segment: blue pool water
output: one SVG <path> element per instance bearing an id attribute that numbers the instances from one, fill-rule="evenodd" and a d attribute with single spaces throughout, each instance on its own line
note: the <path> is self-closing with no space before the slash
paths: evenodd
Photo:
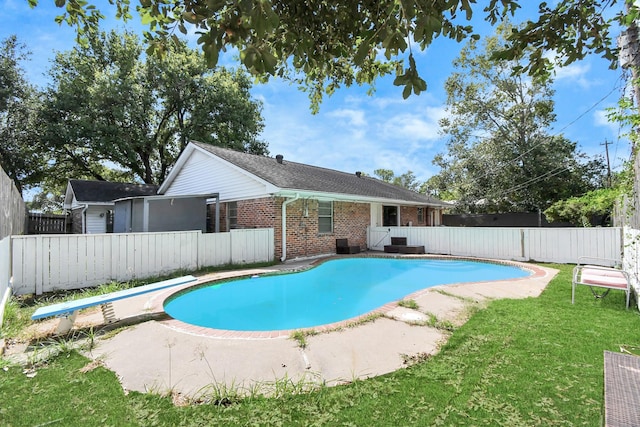
<path id="1" fill-rule="evenodd" d="M 458 260 L 369 258 L 346 258 L 325 262 L 312 269 L 297 273 L 264 276 L 202 286 L 178 294 L 165 302 L 164 309 L 171 317 L 190 324 L 218 329 L 246 331 L 265 331 L 307 328 L 336 322 L 356 317 L 376 309 L 387 303 L 399 300 L 416 291 L 438 285 L 467 282 L 502 280 L 527 276 L 529 272 L 516 267 L 496 264 Z"/>

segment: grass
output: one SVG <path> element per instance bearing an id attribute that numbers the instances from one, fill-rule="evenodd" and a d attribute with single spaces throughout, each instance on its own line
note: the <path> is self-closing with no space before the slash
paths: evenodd
<path id="1" fill-rule="evenodd" d="M 412 299 L 404 299 L 397 302 L 398 306 L 407 308 L 415 310 L 417 310 L 420 308 L 416 301 Z"/>
<path id="2" fill-rule="evenodd" d="M 318 333 L 317 331 L 313 330 L 296 330 L 291 333 L 290 338 L 291 339 L 297 342 L 298 346 L 302 349 L 306 348 L 307 346 L 307 342 L 306 337 L 309 336 L 317 335 Z"/>
<path id="3" fill-rule="evenodd" d="M 453 332 L 438 354 L 419 358 L 409 367 L 390 374 L 337 387 L 321 387 L 309 393 L 276 393 L 277 398 L 254 396 L 244 400 L 232 395 L 228 406 L 213 403 L 185 406 L 174 406 L 171 397 L 131 392 L 125 395 L 114 374 L 98 365 L 91 369 L 82 369 L 91 363 L 73 351 L 63 352 L 32 372 L 0 360 L 0 419 L 3 425 L 18 426 L 49 425 L 81 426 L 88 425 L 137 426 L 243 425 L 339 425 L 343 426 L 470 425 L 515 426 L 548 425 L 601 426 L 603 395 L 603 351 L 637 350 L 640 345 L 638 331 L 640 316 L 636 309 L 624 310 L 624 293 L 612 291 L 604 300 L 595 300 L 587 287 L 578 287 L 575 306 L 571 304 L 571 266 L 553 266 L 562 270 L 539 298 L 494 301 Z M 226 391 L 222 390 L 217 402 L 223 400 Z"/>

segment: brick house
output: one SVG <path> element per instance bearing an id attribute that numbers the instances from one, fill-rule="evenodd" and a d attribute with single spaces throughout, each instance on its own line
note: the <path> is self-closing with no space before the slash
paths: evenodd
<path id="1" fill-rule="evenodd" d="M 271 157 L 249 154 L 192 141 L 180 155 L 175 165 L 157 192 L 166 196 L 219 193 L 221 232 L 236 228 L 274 228 L 275 240 L 275 256 L 281 260 L 335 253 L 335 239 L 348 238 L 349 244 L 367 248 L 367 226 L 436 226 L 442 223 L 442 210 L 449 205 L 441 201 L 358 173 L 348 173 L 288 161 L 282 156 Z"/>

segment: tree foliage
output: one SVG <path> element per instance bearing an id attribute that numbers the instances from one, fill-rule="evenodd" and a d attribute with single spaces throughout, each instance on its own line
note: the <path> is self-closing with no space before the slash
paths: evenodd
<path id="1" fill-rule="evenodd" d="M 374 169 L 374 174 L 382 181 L 414 191 L 418 192 L 420 188 L 420 184 L 417 179 L 414 173 L 410 170 L 403 174 L 398 176 L 395 175 L 394 171 L 387 169 Z"/>
<path id="2" fill-rule="evenodd" d="M 604 217 L 607 221 L 614 210 L 615 204 L 619 202 L 626 196 L 630 196 L 633 191 L 634 181 L 633 162 L 627 162 L 622 170 L 614 175 L 613 184 L 611 187 L 594 190 L 590 191 L 583 195 L 558 201 L 551 205 L 544 213 L 549 221 L 564 221 L 583 226 L 591 226 L 593 217 Z"/>
<path id="3" fill-rule="evenodd" d="M 292 78 L 310 91 L 312 105 L 316 108 L 324 93 L 330 94 L 339 86 L 374 82 L 378 77 L 395 72 L 395 84 L 403 87 L 403 97 L 426 90 L 426 82 L 420 77 L 412 51 L 427 49 L 437 38 L 447 38 L 459 41 L 477 35 L 469 21 L 481 17 L 493 26 L 512 15 L 525 0 L 490 0 L 478 3 L 468 0 L 439 0 L 428 2 L 413 0 L 358 0 L 337 2 L 328 0 L 231 0 L 223 1 L 141 0 L 137 10 L 144 25 L 148 25 L 147 39 L 150 53 L 163 54 L 171 49 L 170 44 L 179 39 L 177 33 L 195 32 L 210 67 L 216 66 L 221 51 L 231 48 L 238 49 L 241 62 L 253 73 L 262 77 L 277 76 Z M 526 56 L 527 64 L 520 69 L 535 74 L 545 74 L 554 63 L 543 52 L 556 52 L 558 60 L 564 65 L 595 52 L 615 64 L 615 44 L 609 32 L 612 23 L 627 25 L 637 14 L 637 7 L 632 3 L 629 12 L 622 12 L 623 0 L 564 0 L 560 2 L 539 2 L 538 18 L 508 35 L 509 43 L 493 54 L 502 59 L 513 59 Z M 76 26 L 80 37 L 96 30 L 102 13 L 86 2 L 77 0 L 57 0 L 55 4 L 64 9 L 56 21 Z M 120 18 L 131 19 L 130 0 L 110 0 Z M 604 18 L 606 10 L 619 10 L 615 16 Z M 28 0 L 33 7 L 38 0 Z"/>
<path id="4" fill-rule="evenodd" d="M 615 203 L 620 195 L 616 190 L 608 188 L 604 188 L 590 191 L 579 197 L 574 197 L 557 202 L 544 211 L 546 218 L 550 221 L 566 221 L 570 223 L 587 227 L 591 225 L 593 217 L 598 216 L 608 217 L 611 213 Z"/>
<path id="5" fill-rule="evenodd" d="M 547 130 L 554 120 L 551 81 L 545 78 L 528 78 L 522 75 L 514 75 L 511 71 L 517 62 L 494 59 L 494 53 L 503 49 L 501 34 L 510 34 L 510 27 L 502 27 L 498 36 L 486 39 L 482 44 L 472 41 L 467 44 L 454 62 L 455 72 L 448 78 L 445 86 L 448 94 L 447 102 L 450 115 L 441 121 L 443 132 L 448 136 L 447 153 L 437 155 L 433 162 L 442 170 L 428 181 L 428 187 L 441 197 L 457 200 L 457 209 L 463 212 L 504 212 L 533 211 L 546 208 L 555 201 L 582 194 L 598 185 L 604 166 L 601 159 L 590 159 L 576 150 L 576 144 L 559 135 L 549 135 Z"/>
<path id="6" fill-rule="evenodd" d="M 28 58 L 28 53 L 24 45 L 18 42 L 16 36 L 11 36 L 1 42 L 0 47 L 0 166 L 13 181 L 20 192 L 36 184 L 42 179 L 44 172 L 45 159 L 38 151 L 36 141 L 38 128 L 36 119 L 40 103 L 39 95 L 36 89 L 25 80 L 23 70 L 20 63 Z"/>
<path id="7" fill-rule="evenodd" d="M 182 44 L 173 46 L 170 53 L 163 57 L 144 57 L 143 48 L 138 38 L 131 33 L 119 34 L 113 32 L 91 35 L 88 44 L 57 55 L 50 73 L 53 84 L 48 88 L 41 118 L 44 127 L 42 142 L 54 161 L 52 165 L 60 181 L 71 177 L 104 180 L 134 180 L 152 184 L 161 183 L 190 139 L 258 154 L 267 153 L 266 143 L 256 139 L 263 128 L 260 103 L 249 96 L 250 82 L 244 73 L 220 69 L 214 72 L 208 69 L 201 55 Z"/>

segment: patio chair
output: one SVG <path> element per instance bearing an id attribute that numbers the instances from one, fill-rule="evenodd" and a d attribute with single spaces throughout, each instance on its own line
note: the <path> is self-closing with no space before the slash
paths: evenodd
<path id="1" fill-rule="evenodd" d="M 414 254 L 425 254 L 425 249 L 424 245 L 407 245 L 407 237 L 391 237 L 391 245 L 384 245 L 384 252 L 389 253 Z"/>
<path id="2" fill-rule="evenodd" d="M 577 285 L 585 285 L 590 287 L 595 298 L 604 298 L 612 289 L 625 291 L 626 297 L 626 308 L 629 308 L 631 288 L 629 276 L 627 272 L 617 268 L 611 267 L 611 265 L 615 265 L 618 261 L 609 259 L 586 257 L 579 257 L 577 266 L 573 268 L 572 291 L 572 304 L 574 304 L 575 298 L 575 289 Z M 587 265 L 587 261 L 592 262 Z"/>
<path id="3" fill-rule="evenodd" d="M 352 254 L 359 253 L 360 251 L 360 246 L 358 245 L 349 245 L 348 240 L 349 239 L 343 238 L 339 238 L 341 239 L 336 239 L 336 254 Z"/>

